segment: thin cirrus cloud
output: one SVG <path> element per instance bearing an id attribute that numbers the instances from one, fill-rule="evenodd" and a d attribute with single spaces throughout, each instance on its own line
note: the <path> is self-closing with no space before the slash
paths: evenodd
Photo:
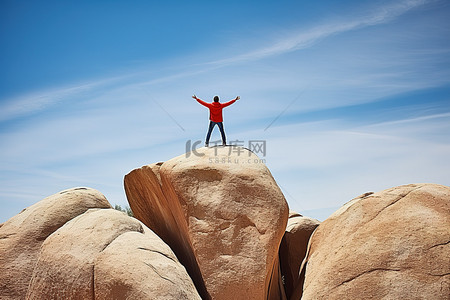
<path id="1" fill-rule="evenodd" d="M 289 29 L 290 34 L 284 38 L 259 40 L 259 47 L 242 48 L 237 55 L 209 56 L 202 53 L 189 57 L 179 52 L 178 62 L 183 57 L 183 65 L 167 60 L 158 62 L 158 69 L 149 60 L 146 71 L 123 72 L 122 76 L 98 79 L 0 101 L 0 170 L 0 201 L 11 206 L 8 212 L 0 211 L 0 220 L 13 215 L 25 206 L 61 189 L 80 184 L 99 188 L 112 203 L 124 204 L 122 178 L 131 168 L 152 162 L 165 160 L 184 153 L 186 140 L 204 139 L 207 113 L 190 98 L 192 92 L 203 98 L 217 92 L 224 98 L 235 92 L 245 98 L 225 113 L 229 141 L 263 139 L 267 141 L 267 163 L 295 210 L 313 209 L 338 206 L 360 193 L 406 183 L 423 181 L 448 183 L 447 159 L 450 143 L 447 137 L 449 115 L 445 98 L 448 71 L 443 65 L 448 62 L 448 49 L 443 39 L 445 28 L 424 22 L 431 19 L 425 8 L 435 0 L 390 1 L 390 3 L 369 12 L 357 9 L 338 20 L 328 20 L 309 28 Z M 403 17 L 409 11 L 423 9 L 424 13 L 419 20 Z M 38 115 L 22 126 L 7 126 L 32 114 Z M 418 95 L 400 95 L 419 89 L 427 90 Z M 437 96 L 426 89 L 440 86 Z M 294 97 L 306 87 L 305 93 L 294 103 Z M 298 51 L 313 47 L 315 51 Z M 241 40 L 248 38 L 239 34 Z"/>
<path id="2" fill-rule="evenodd" d="M 67 88 L 30 94 L 21 96 L 2 103 L 0 111 L 0 122 L 10 120 L 25 115 L 38 111 L 44 110 L 56 102 L 66 98 L 71 95 L 77 94 L 91 89 L 93 85 L 91 84 L 87 84 L 85 85 L 75 86 Z"/>
<path id="3" fill-rule="evenodd" d="M 64 101 L 70 98 L 85 94 L 91 93 L 97 90 L 122 81 L 130 75 L 126 75 L 124 76 L 120 76 L 101 79 L 84 83 L 77 84 L 69 86 L 56 88 L 34 92 L 26 94 L 10 99 L 3 100 L 0 104 L 0 122 L 8 121 L 20 117 L 32 114 L 46 109 L 59 102 Z"/>
<path id="4" fill-rule="evenodd" d="M 220 66 L 261 59 L 307 48 L 328 37 L 333 35 L 366 27 L 373 26 L 389 22 L 413 9 L 417 8 L 426 4 L 431 1 L 423 0 L 408 0 L 388 5 L 377 9 L 376 12 L 365 16 L 339 22 L 334 22 L 317 26 L 305 31 L 296 32 L 289 37 L 275 42 L 273 45 L 252 51 L 232 57 L 214 61 L 207 63 L 207 64 Z"/>
<path id="5" fill-rule="evenodd" d="M 425 0 L 410 0 L 387 5 L 377 9 L 374 13 L 368 14 L 361 17 L 357 17 L 338 22 L 332 22 L 325 24 L 319 25 L 308 30 L 301 30 L 293 34 L 286 38 L 279 40 L 268 46 L 264 46 L 258 49 L 234 56 L 209 62 L 199 64 L 205 67 L 202 69 L 198 69 L 194 72 L 181 71 L 158 78 L 138 78 L 141 76 L 146 77 L 145 73 L 126 74 L 121 76 L 93 81 L 88 83 L 25 95 L 14 99 L 10 99 L 0 104 L 0 122 L 35 113 L 46 109 L 54 104 L 76 96 L 102 89 L 112 83 L 125 85 L 130 83 L 125 79 L 134 78 L 140 82 L 136 84 L 151 85 L 197 75 L 208 72 L 212 70 L 234 64 L 242 64 L 249 61 L 259 60 L 307 48 L 330 36 L 354 30 L 389 22 L 411 10 L 425 5 L 431 1 Z"/>

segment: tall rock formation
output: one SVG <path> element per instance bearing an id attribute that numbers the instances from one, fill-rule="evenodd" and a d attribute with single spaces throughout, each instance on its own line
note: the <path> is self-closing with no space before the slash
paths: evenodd
<path id="1" fill-rule="evenodd" d="M 124 179 L 126 195 L 136 217 L 153 230 L 172 248 L 193 279 L 199 292 L 204 299 L 283 299 L 284 295 L 279 268 L 278 251 L 288 218 L 288 207 L 284 197 L 268 169 L 255 154 L 243 148 L 225 147 L 199 148 L 196 153 L 191 153 L 177 157 L 166 162 L 142 167 L 131 172 Z"/>
<path id="2" fill-rule="evenodd" d="M 351 201 L 338 210 L 318 227 L 311 238 L 309 252 L 301 270 L 305 277 L 303 289 L 299 288 L 291 299 L 300 299 L 303 290 L 302 300 L 315 299 L 449 299 L 450 287 L 450 187 L 432 184 L 412 184 L 389 189 L 373 194 L 366 194 Z"/>

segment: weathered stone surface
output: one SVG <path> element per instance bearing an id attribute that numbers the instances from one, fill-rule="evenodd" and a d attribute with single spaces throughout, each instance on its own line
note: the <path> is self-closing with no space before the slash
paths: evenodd
<path id="1" fill-rule="evenodd" d="M 33 269 L 38 257 L 40 248 L 45 239 L 51 234 L 70 220 L 92 208 L 110 208 L 111 206 L 103 195 L 99 192 L 93 189 L 87 188 L 73 188 L 48 197 L 25 209 L 20 213 L 7 221 L 0 228 L 0 299 L 24 299 L 33 271 Z"/>
<path id="2" fill-rule="evenodd" d="M 287 299 L 291 296 L 298 282 L 299 272 L 301 264 L 306 255 L 308 243 L 311 235 L 316 228 L 320 223 L 318 220 L 303 216 L 295 212 L 290 211 L 287 227 L 280 246 L 280 252 L 279 250 L 281 269 L 284 279 L 284 283 Z"/>
<path id="3" fill-rule="evenodd" d="M 136 232 L 128 232 L 123 234 L 116 239 L 96 257 L 94 264 L 94 283 L 95 299 L 157 299 L 192 300 L 201 299 L 191 279 L 170 248 L 154 233 L 144 226 L 144 234 Z"/>
<path id="4" fill-rule="evenodd" d="M 448 299 L 450 290 L 450 187 L 432 184 L 413 184 L 393 188 L 377 193 L 362 196 L 350 201 L 321 224 L 311 238 L 309 251 L 306 262 L 302 267 L 305 277 L 302 299 Z M 294 299 L 300 298 L 298 293 Z"/>
<path id="5" fill-rule="evenodd" d="M 192 246 L 188 232 L 188 228 L 185 215 L 178 200 L 176 195 L 165 195 L 162 190 L 160 172 L 161 163 L 157 163 L 142 167 L 131 172 L 125 176 L 124 185 L 128 200 L 135 217 L 140 220 L 151 229 L 170 246 L 180 261 L 186 268 L 196 287 L 203 299 L 209 298 Z"/>
<path id="6" fill-rule="evenodd" d="M 125 178 L 125 187 L 129 203 L 136 217 L 152 229 L 168 243 L 186 267 L 196 282 L 197 289 L 203 284 L 207 287 L 207 294 L 202 294 L 204 298 L 210 296 L 214 299 L 282 299 L 284 291 L 280 285 L 278 250 L 280 242 L 285 230 L 288 216 L 288 206 L 280 190 L 269 171 L 256 155 L 245 149 L 239 148 L 240 153 L 233 152 L 231 147 L 198 148 L 198 155 L 180 156 L 163 163 L 159 168 L 160 182 L 152 165 L 132 171 Z M 185 255 L 184 260 L 177 254 Z M 205 282 L 199 283 L 198 277 Z"/>
<path id="7" fill-rule="evenodd" d="M 164 299 L 200 299 L 184 268 L 180 265 L 172 251 L 152 232 L 144 227 L 139 221 L 113 209 L 92 209 L 70 221 L 47 238 L 43 244 L 32 278 L 26 299 Z"/>

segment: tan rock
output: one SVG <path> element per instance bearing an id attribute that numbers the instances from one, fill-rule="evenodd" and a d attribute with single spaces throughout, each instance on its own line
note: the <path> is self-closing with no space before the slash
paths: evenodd
<path id="1" fill-rule="evenodd" d="M 144 234 L 136 232 L 127 232 L 117 238 L 95 258 L 94 281 L 95 299 L 148 299 L 201 300 L 191 279 L 170 248 L 154 233 L 144 225 Z"/>
<path id="2" fill-rule="evenodd" d="M 302 299 L 448 299 L 450 292 L 450 187 L 432 184 L 414 184 L 392 188 L 378 193 L 362 196 L 350 201 L 321 224 L 311 237 L 309 253 L 302 269 L 305 275 Z"/>
<path id="3" fill-rule="evenodd" d="M 159 170 L 161 185 L 150 165 L 133 171 L 125 177 L 125 187 L 129 203 L 136 216 L 165 240 L 178 256 L 179 249 L 188 254 L 191 265 L 187 264 L 187 268 L 193 278 L 192 265 L 196 264 L 209 294 L 214 299 L 282 299 L 283 290 L 280 284 L 278 249 L 288 219 L 288 206 L 280 190 L 269 171 L 256 155 L 242 148 L 216 147 L 197 149 L 200 155 L 180 156 L 163 163 Z M 160 224 L 169 221 L 169 224 Z"/>
<path id="4" fill-rule="evenodd" d="M 0 228 L 0 299 L 24 299 L 33 271 L 34 266 L 37 260 L 40 248 L 45 239 L 51 234 L 70 220 L 92 208 L 110 208 L 111 206 L 103 195 L 99 192 L 93 189 L 87 188 L 73 188 L 48 197 L 25 209 L 20 213 L 7 221 Z"/>
<path id="5" fill-rule="evenodd" d="M 187 270 L 195 285 L 197 290 L 204 300 L 209 298 L 192 246 L 188 232 L 188 228 L 185 215 L 179 203 L 176 195 L 166 197 L 162 190 L 161 181 L 159 172 L 161 163 L 157 163 L 142 167 L 133 171 L 125 177 L 124 183 L 125 189 L 129 203 L 135 217 L 142 221 L 145 225 L 152 229 L 155 233 L 167 243 L 180 261 Z"/>
<path id="6" fill-rule="evenodd" d="M 92 209 L 68 222 L 45 240 L 36 265 L 26 299 L 164 299 L 200 299 L 184 268 L 180 265 L 172 251 L 152 232 L 144 227 L 139 221 L 113 209 Z"/>
<path id="7" fill-rule="evenodd" d="M 299 272 L 301 264 L 306 255 L 308 243 L 311 235 L 316 228 L 320 223 L 318 220 L 303 216 L 295 212 L 291 211 L 289 215 L 288 223 L 280 247 L 280 260 L 281 268 L 284 279 L 284 285 L 287 298 L 291 296 L 298 282 Z"/>

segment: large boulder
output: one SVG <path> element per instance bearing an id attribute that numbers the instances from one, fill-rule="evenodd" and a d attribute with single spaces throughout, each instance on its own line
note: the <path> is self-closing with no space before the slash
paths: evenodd
<path id="1" fill-rule="evenodd" d="M 95 299 L 157 299 L 190 300 L 201 299 L 185 269 L 180 263 L 171 249 L 153 232 L 144 226 L 144 234 L 137 232 L 127 232 L 117 238 L 103 251 L 97 256 L 94 262 L 94 280 Z"/>
<path id="2" fill-rule="evenodd" d="M 350 201 L 321 224 L 311 237 L 309 252 L 301 270 L 305 277 L 302 299 L 448 299 L 450 292 L 450 187 L 432 184 L 413 184 L 393 188 L 373 194 L 367 194 Z M 292 299 L 300 299 L 301 291 Z"/>
<path id="3" fill-rule="evenodd" d="M 201 299 L 186 271 L 166 244 L 150 230 L 137 220 L 121 212 L 111 209 L 92 209 L 68 222 L 46 239 L 42 246 L 38 261 L 35 267 L 26 299 L 164 299 Z"/>
<path id="4" fill-rule="evenodd" d="M 25 209 L 20 213 L 1 225 L 0 230 L 0 299 L 24 299 L 28 288 L 33 271 L 34 266 L 38 258 L 40 248 L 45 239 L 63 225 L 70 220 L 92 208 L 111 208 L 110 204 L 102 194 L 94 189 L 86 188 L 73 188 L 48 197 Z"/>
<path id="5" fill-rule="evenodd" d="M 155 163 L 135 170 L 125 176 L 125 182 L 124 182 L 126 194 L 134 215 L 137 218 L 150 228 L 171 247 L 180 261 L 186 268 L 196 287 L 203 299 L 207 299 L 210 297 L 207 291 L 193 250 L 192 245 L 188 232 L 188 227 L 184 213 L 178 200 L 176 195 L 168 196 L 163 193 L 161 179 L 159 171 L 162 163 Z"/>
<path id="6" fill-rule="evenodd" d="M 304 216 L 291 210 L 289 217 L 285 233 L 281 243 L 279 252 L 281 269 L 284 280 L 284 285 L 287 298 L 290 298 L 298 282 L 299 271 L 303 260 L 306 255 L 308 243 L 311 236 L 314 231 L 320 223 L 318 220 Z"/>
<path id="7" fill-rule="evenodd" d="M 134 170 L 125 176 L 125 188 L 128 200 L 135 216 L 152 229 L 168 243 L 187 268 L 200 293 L 203 285 L 207 291 L 202 293 L 203 298 L 224 299 L 283 299 L 284 295 L 279 269 L 278 248 L 285 230 L 288 217 L 288 207 L 284 197 L 268 169 L 255 154 L 246 149 L 233 147 L 200 148 L 195 152 L 177 157 L 161 164 L 147 166 Z"/>

